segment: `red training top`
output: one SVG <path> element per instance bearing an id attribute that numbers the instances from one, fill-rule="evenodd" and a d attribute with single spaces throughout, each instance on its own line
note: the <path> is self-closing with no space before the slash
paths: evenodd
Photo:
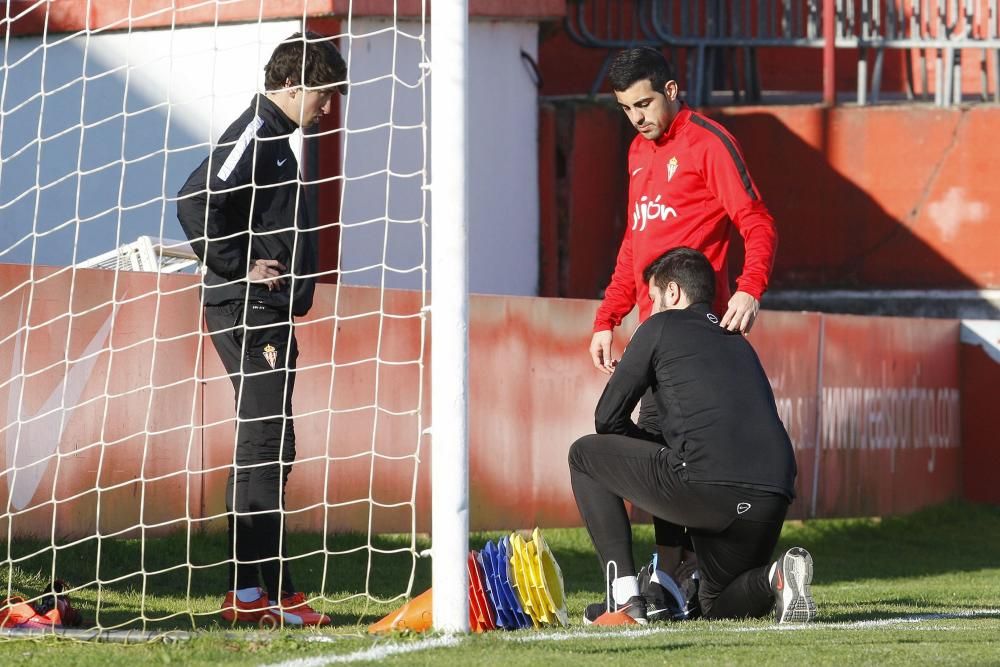
<path id="1" fill-rule="evenodd" d="M 712 309 L 721 316 L 727 309 L 730 296 L 727 261 L 731 221 L 745 241 L 745 259 L 743 273 L 737 280 L 737 288 L 760 300 L 767 287 L 777 243 L 777 234 L 773 219 L 748 172 L 738 143 L 722 126 L 683 104 L 666 133 L 658 141 L 651 141 L 638 134 L 629 147 L 628 166 L 630 176 L 628 218 L 615 269 L 595 318 L 594 332 L 614 329 L 638 302 L 640 323 L 649 316 L 651 309 L 647 285 L 641 277 L 645 267 L 668 250 L 682 245 L 704 252 L 716 272 L 716 298 Z"/>

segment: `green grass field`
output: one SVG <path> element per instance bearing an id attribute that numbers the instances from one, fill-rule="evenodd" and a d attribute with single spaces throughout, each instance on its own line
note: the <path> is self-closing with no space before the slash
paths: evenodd
<path id="1" fill-rule="evenodd" d="M 99 610 L 95 590 L 80 591 L 73 600 L 87 618 L 110 628 L 139 615 L 164 618 L 147 628 L 200 630 L 192 640 L 174 643 L 159 641 L 130 645 L 89 643 L 53 638 L 0 640 L 0 664 L 92 665 L 127 664 L 240 665 L 288 664 L 303 667 L 377 658 L 390 664 L 492 665 L 725 664 L 1000 664 L 1000 509 L 952 503 L 901 518 L 791 522 L 785 525 L 781 548 L 795 544 L 807 547 L 815 557 L 814 593 L 821 613 L 817 623 L 806 626 L 777 626 L 770 622 L 692 622 L 625 629 L 587 628 L 579 620 L 584 606 L 599 597 L 603 580 L 585 532 L 576 528 L 543 531 L 563 570 L 572 622 L 568 630 L 501 632 L 469 637 L 401 636 L 373 639 L 363 634 L 366 625 L 400 604 L 378 605 L 356 598 L 329 608 L 337 627 L 324 631 L 289 631 L 264 635 L 220 626 L 213 612 L 219 605 L 225 569 L 201 566 L 221 557 L 225 547 L 221 536 L 199 537 L 191 548 L 193 568 L 167 569 L 186 558 L 187 546 L 182 538 L 147 540 L 144 553 L 139 542 L 104 540 L 101 545 L 101 580 L 114 581 L 102 592 Z M 308 591 L 326 590 L 329 597 L 346 597 L 364 589 L 367 555 L 362 552 L 325 559 L 319 554 L 296 563 L 298 585 Z M 380 596 L 403 590 L 410 575 L 410 554 L 375 556 L 369 589 Z M 97 545 L 91 543 L 59 550 L 58 575 L 73 583 L 94 580 Z M 51 572 L 51 551 L 21 562 L 14 574 L 13 591 L 34 594 Z M 636 528 L 636 554 L 643 561 L 651 551 L 652 531 L 647 525 Z M 320 536 L 295 536 L 290 553 L 305 553 L 322 545 Z M 327 546 L 343 551 L 365 543 L 362 536 L 337 536 Z M 429 586 L 429 561 L 417 560 L 415 593 Z M 17 558 L 44 548 L 45 544 L 19 541 L 10 548 Z M 147 572 L 167 570 L 144 579 L 125 576 L 144 565 Z M 407 547 L 406 539 L 380 538 L 382 547 Z M 471 543 L 475 549 L 497 534 L 474 534 Z M 185 613 L 188 590 L 195 616 Z"/>

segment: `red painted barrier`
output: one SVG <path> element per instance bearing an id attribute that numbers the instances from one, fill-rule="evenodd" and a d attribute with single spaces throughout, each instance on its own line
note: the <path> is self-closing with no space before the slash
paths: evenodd
<path id="1" fill-rule="evenodd" d="M 627 193 L 626 160 L 628 142 L 634 132 L 617 109 L 611 113 L 607 105 L 582 103 L 571 107 L 562 104 L 542 105 L 539 128 L 540 164 L 540 251 L 543 262 L 542 295 L 591 298 L 605 288 L 615 265 L 617 248 L 625 229 L 625 197 Z"/>
<path id="2" fill-rule="evenodd" d="M 822 320 L 823 355 L 819 482 L 814 498 L 815 516 L 900 514 L 955 497 L 960 490 L 960 405 L 958 387 L 958 325 L 957 321 L 901 318 L 879 318 L 827 315 Z"/>
<path id="3" fill-rule="evenodd" d="M 221 23 L 254 22 L 263 19 L 300 19 L 304 17 L 345 16 L 418 18 L 430 11 L 423 0 L 266 0 L 229 0 L 224 3 L 207 3 L 202 0 L 99 0 L 87 3 L 65 2 L 38 3 L 31 0 L 9 0 L 8 16 L 17 20 L 0 25 L 0 36 L 10 30 L 13 36 L 101 29 L 144 29 Z M 488 19 L 525 20 L 549 20 L 562 18 L 565 11 L 565 0 L 534 0 L 530 3 L 513 0 L 469 0 L 469 16 Z"/>
<path id="4" fill-rule="evenodd" d="M 778 224 L 780 240 L 772 285 L 800 288 L 860 287 L 871 288 L 937 287 L 942 288 L 992 287 L 1000 284 L 1000 271 L 994 258 L 1000 255 L 1000 237 L 991 231 L 988 212 L 1000 208 L 1000 163 L 993 159 L 989 149 L 993 128 L 1000 119 L 1000 109 L 983 107 L 963 110 L 944 110 L 925 107 L 829 110 L 800 106 L 720 110 L 715 116 L 741 141 L 747 162 Z"/>
<path id="5" fill-rule="evenodd" d="M 1000 468 L 1000 441 L 997 436 L 997 390 L 1000 385 L 1000 322 L 963 322 L 961 353 L 962 437 L 962 468 L 964 496 L 967 500 L 1000 505 L 1000 484 L 997 479 Z"/>
<path id="6" fill-rule="evenodd" d="M 821 315 L 813 313 L 790 313 L 764 310 L 760 315 L 750 338 L 770 379 L 775 396 L 777 410 L 793 443 L 798 471 L 795 488 L 797 499 L 790 509 L 790 518 L 804 518 L 813 514 L 811 499 L 817 476 L 816 460 L 818 448 L 817 404 L 822 390 L 818 371 L 821 357 Z"/>
<path id="7" fill-rule="evenodd" d="M 771 287 L 800 289 L 991 288 L 1000 286 L 1000 237 L 990 224 L 992 212 L 1000 210 L 1000 164 L 993 154 L 993 129 L 1000 121 L 1000 109 L 987 107 L 958 110 L 910 107 L 866 109 L 795 106 L 728 108 L 711 113 L 740 140 L 749 167 L 778 225 L 779 244 Z M 573 280 L 561 285 L 559 295 L 595 299 L 606 286 L 623 232 L 618 223 L 624 212 L 624 189 L 617 188 L 624 175 L 625 151 L 635 132 L 621 130 L 622 113 L 613 106 L 568 100 L 550 103 L 555 107 L 554 139 L 546 139 L 575 171 L 564 180 L 542 184 L 542 228 L 560 230 L 558 245 L 573 244 L 560 269 Z M 737 236 L 729 263 L 735 273 L 742 264 L 742 243 Z M 568 217 L 570 225 L 545 215 L 550 209 Z"/>
<path id="8" fill-rule="evenodd" d="M 557 187 L 560 178 L 559 161 L 556 144 L 556 114 L 554 108 L 543 104 L 539 108 L 539 220 L 539 296 L 558 296 L 560 292 L 559 268 L 560 264 L 559 232 L 557 219 L 559 213 L 556 207 L 556 197 L 550 192 L 545 192 L 545 188 Z"/>
<path id="9" fill-rule="evenodd" d="M 0 370 L 8 380 L 0 385 L 0 410 L 6 410 L 0 447 L 4 452 L 0 499 L 7 499 L 0 527 L 17 535 L 135 535 L 140 523 L 152 534 L 178 529 L 190 520 L 207 529 L 223 527 L 224 484 L 233 449 L 234 418 L 233 391 L 210 342 L 199 338 L 200 314 L 196 278 L 99 271 L 36 270 L 34 283 L 29 283 L 29 267 L 0 264 Z M 793 517 L 895 513 L 959 494 L 958 327 L 955 321 L 869 318 L 765 311 L 751 337 L 774 386 L 778 410 L 792 437 L 800 469 Z M 298 454 L 287 494 L 292 529 L 401 532 L 429 530 L 429 460 L 434 450 L 422 431 L 432 424 L 427 379 L 429 346 L 420 293 L 320 285 L 311 315 L 296 327 L 301 350 L 294 402 Z M 605 382 L 587 355 L 594 301 L 473 295 L 470 313 L 470 508 L 473 529 L 579 525 L 565 461 L 570 443 L 593 429 L 593 408 Z M 618 354 L 634 321 L 628 320 L 615 343 Z"/>
<path id="10" fill-rule="evenodd" d="M 0 366 L 6 379 L 0 387 L 0 407 L 5 413 L 0 445 L 5 451 L 0 497 L 6 500 L 3 524 L 12 516 L 14 534 L 70 536 L 95 533 L 111 536 L 141 521 L 159 531 L 177 529 L 186 518 L 200 515 L 200 484 L 190 482 L 189 472 L 201 469 L 202 441 L 189 425 L 201 420 L 201 391 L 193 379 L 199 364 L 197 288 L 191 277 L 129 274 L 116 283 L 112 272 L 63 270 L 36 269 L 34 285 L 28 282 L 29 267 L 0 264 Z"/>

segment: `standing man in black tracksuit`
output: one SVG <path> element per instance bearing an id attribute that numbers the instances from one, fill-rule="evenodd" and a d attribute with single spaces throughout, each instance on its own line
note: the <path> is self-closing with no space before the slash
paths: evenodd
<path id="1" fill-rule="evenodd" d="M 227 128 L 208 158 L 191 174 L 179 192 L 178 218 L 205 269 L 203 298 L 206 324 L 235 389 L 238 418 L 235 455 L 226 490 L 231 574 L 221 613 L 224 620 L 258 622 L 266 615 L 281 623 L 295 625 L 327 625 L 331 619 L 311 608 L 294 586 L 284 551 L 284 488 L 296 452 L 291 403 L 298 352 L 292 318 L 307 314 L 312 304 L 318 261 L 317 236 L 299 177 L 298 164 L 288 139 L 296 129 L 310 127 L 331 110 L 334 91 L 346 93 L 346 64 L 329 38 L 311 32 L 295 33 L 276 48 L 265 68 L 265 94 L 257 94 L 243 114 Z"/>
<path id="2" fill-rule="evenodd" d="M 646 604 L 639 591 L 632 555 L 631 529 L 623 499 L 675 525 L 687 527 L 697 553 L 701 578 L 700 601 L 704 618 L 764 617 L 775 604 L 778 622 L 811 620 L 817 613 L 811 596 L 812 558 L 803 548 L 791 548 L 774 564 L 770 560 L 792 497 L 796 468 L 791 442 L 777 415 L 770 384 L 752 347 L 742 335 L 723 329 L 709 309 L 714 297 L 715 274 L 704 254 L 689 248 L 674 248 L 656 259 L 644 272 L 655 314 L 638 328 L 601 396 L 595 416 L 597 434 L 578 439 L 570 449 L 569 464 L 575 498 L 603 567 L 613 560 L 618 573 L 611 585 L 612 607 L 646 623 Z M 653 388 L 663 438 L 647 434 L 631 421 L 632 411 L 648 388 Z M 588 606 L 584 619 L 591 623 L 605 610 L 605 602 Z"/>

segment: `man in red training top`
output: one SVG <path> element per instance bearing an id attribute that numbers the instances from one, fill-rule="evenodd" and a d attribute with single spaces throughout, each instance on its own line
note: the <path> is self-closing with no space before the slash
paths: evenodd
<path id="1" fill-rule="evenodd" d="M 650 316 L 651 303 L 643 269 L 666 251 L 685 245 L 706 255 L 715 273 L 715 297 L 710 310 L 723 328 L 748 334 L 753 324 L 772 269 L 777 242 L 775 223 L 750 175 L 736 140 L 718 123 L 694 111 L 678 98 L 679 89 L 671 68 L 661 52 L 651 48 L 633 48 L 618 53 L 609 70 L 609 78 L 618 103 L 638 132 L 630 146 L 628 156 L 629 190 L 626 229 L 612 277 L 595 317 L 590 352 L 594 366 L 610 375 L 616 363 L 611 353 L 612 331 L 638 304 L 640 324 Z M 695 561 L 683 528 L 655 518 L 658 563 L 656 568 L 675 578 Z M 746 261 L 734 294 L 729 288 L 727 259 L 732 225 L 744 239 Z M 653 440 L 662 440 L 653 393 L 647 392 L 641 403 L 638 425 Z"/>
<path id="2" fill-rule="evenodd" d="M 737 142 L 721 125 L 692 110 L 678 98 L 679 89 L 670 66 L 658 50 L 637 47 L 617 54 L 608 76 L 620 106 L 639 133 L 632 142 L 628 154 L 629 194 L 625 235 L 619 251 L 616 267 L 595 318 L 590 352 L 595 366 L 609 375 L 614 365 L 611 353 L 612 331 L 638 303 L 640 323 L 650 315 L 649 291 L 642 279 L 642 269 L 668 249 L 687 245 L 706 254 L 716 273 L 716 298 L 712 307 L 724 328 L 745 333 L 751 329 L 772 268 L 777 239 L 775 224 L 749 173 Z M 728 282 L 727 256 L 731 224 L 737 228 L 745 242 L 744 270 L 732 295 Z"/>

